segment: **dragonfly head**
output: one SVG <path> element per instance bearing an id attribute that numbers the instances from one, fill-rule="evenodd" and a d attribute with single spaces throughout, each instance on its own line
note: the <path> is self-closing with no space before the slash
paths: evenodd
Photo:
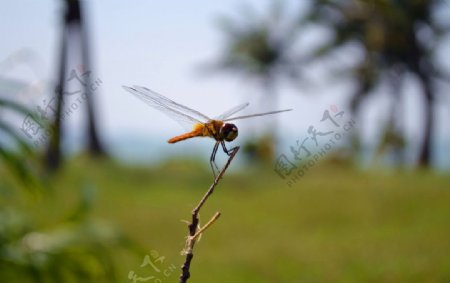
<path id="1" fill-rule="evenodd" d="M 233 141 L 238 135 L 238 131 L 237 127 L 233 124 L 229 123 L 224 123 L 220 129 L 220 131 L 219 133 L 221 138 L 228 142 Z"/>

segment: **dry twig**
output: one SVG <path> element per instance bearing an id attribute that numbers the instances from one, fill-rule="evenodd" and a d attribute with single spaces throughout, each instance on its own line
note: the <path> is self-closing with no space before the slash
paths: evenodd
<path id="1" fill-rule="evenodd" d="M 199 220 L 198 215 L 202 207 L 206 201 L 214 191 L 220 180 L 223 176 L 232 161 L 239 150 L 239 147 L 236 147 L 232 152 L 229 157 L 225 165 L 214 180 L 210 187 L 198 204 L 192 211 L 192 222 L 188 225 L 189 233 L 187 238 L 186 245 L 184 252 L 186 256 L 185 262 L 183 263 L 179 283 L 186 283 L 190 276 L 190 266 L 193 256 L 193 249 L 196 241 L 200 234 L 202 233 L 216 221 L 220 216 L 220 212 L 216 212 L 209 222 L 207 223 L 197 231 Z"/>

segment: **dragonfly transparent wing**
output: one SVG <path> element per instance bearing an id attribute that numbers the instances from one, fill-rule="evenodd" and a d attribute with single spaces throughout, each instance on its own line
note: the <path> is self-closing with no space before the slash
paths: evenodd
<path id="1" fill-rule="evenodd" d="M 292 111 L 292 109 L 284 109 L 286 110 L 269 111 L 271 112 L 260 113 L 248 115 L 233 117 L 226 119 L 222 120 L 225 121 L 231 121 L 240 119 L 244 119 L 261 116 L 270 115 L 285 112 Z"/>
<path id="2" fill-rule="evenodd" d="M 173 101 L 166 97 L 147 88 L 138 86 L 129 87 L 124 85 L 123 88 L 131 93 L 138 98 L 143 101 L 150 106 L 164 113 L 173 119 L 178 122 L 186 129 L 191 128 L 193 124 L 198 123 L 202 124 L 210 120 L 207 116 L 197 111 Z"/>
<path id="3" fill-rule="evenodd" d="M 178 103 L 160 94 L 145 87 L 135 85 L 132 87 L 153 101 L 156 101 L 158 104 L 162 104 L 169 108 L 176 110 L 179 112 L 189 116 L 191 116 L 199 121 L 206 122 L 212 119 L 200 112 Z"/>
<path id="4" fill-rule="evenodd" d="M 219 116 L 214 119 L 219 120 L 223 120 L 230 117 L 232 115 L 242 110 L 248 106 L 249 104 L 248 102 L 234 107 L 225 112 Z"/>

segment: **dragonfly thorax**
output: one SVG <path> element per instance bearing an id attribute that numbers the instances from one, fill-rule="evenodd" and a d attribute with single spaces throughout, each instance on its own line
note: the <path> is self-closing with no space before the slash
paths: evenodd
<path id="1" fill-rule="evenodd" d="M 238 131 L 237 127 L 233 124 L 229 123 L 224 123 L 220 129 L 219 134 L 221 139 L 224 140 L 228 142 L 233 141 L 238 135 Z"/>

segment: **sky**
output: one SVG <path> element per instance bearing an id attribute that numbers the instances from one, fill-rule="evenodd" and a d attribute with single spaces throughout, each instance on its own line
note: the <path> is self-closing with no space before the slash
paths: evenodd
<path id="1" fill-rule="evenodd" d="M 184 131 L 179 125 L 157 111 L 149 107 L 122 89 L 121 85 L 142 85 L 211 116 L 216 116 L 236 105 L 248 101 L 251 105 L 241 114 L 249 114 L 267 109 L 260 109 L 261 90 L 255 84 L 232 74 L 217 73 L 206 75 L 200 71 L 205 64 L 216 62 L 221 53 L 224 37 L 217 25 L 217 17 L 226 15 L 239 19 L 239 10 L 243 5 L 240 0 L 218 1 L 137 1 L 84 1 L 92 50 L 92 78 L 99 83 L 94 93 L 97 106 L 100 132 L 108 147 L 146 158 L 162 152 L 172 155 L 199 151 L 206 155 L 212 145 L 209 141 L 189 142 L 184 145 L 167 145 L 167 139 Z M 51 0 L 4 1 L 0 10 L 0 33 L 2 40 L 0 47 L 0 75 L 19 80 L 35 83 L 38 90 L 18 98 L 31 106 L 45 105 L 44 101 L 54 88 L 57 71 L 61 15 L 61 1 Z M 346 104 L 344 99 L 351 90 L 348 83 L 334 81 L 331 85 L 325 82 L 317 87 L 299 89 L 283 83 L 278 89 L 279 97 L 276 109 L 293 108 L 293 112 L 280 114 L 276 121 L 282 141 L 280 152 L 289 151 L 289 145 L 307 134 L 307 127 L 318 124 L 324 112 L 333 105 L 343 110 Z M 363 128 L 365 142 L 370 143 L 375 140 L 378 133 L 376 129 L 388 114 L 388 97 L 379 96 L 366 102 L 368 106 L 358 126 Z M 408 117 L 407 134 L 410 138 L 420 136 L 420 118 L 415 116 L 420 111 L 418 95 L 409 95 L 405 112 Z M 238 125 L 242 139 L 248 139 L 264 130 L 273 118 L 261 118 L 253 121 L 241 121 Z M 74 134 L 68 144 L 81 143 L 80 130 L 83 121 L 82 102 L 68 117 L 67 125 Z M 5 68 L 3 62 L 9 58 L 22 58 L 29 53 L 33 54 L 29 64 Z M 269 1 L 245 0 L 250 5 L 263 15 L 269 6 Z M 438 108 L 440 121 L 448 120 L 450 116 L 447 110 L 450 103 L 450 98 Z M 438 126 L 440 140 L 450 140 L 450 129 L 441 121 Z M 286 1 L 289 8 L 288 15 L 303 8 L 303 1 Z M 325 35 L 319 32 L 305 37 L 303 45 L 307 45 Z M 70 69 L 81 70 L 80 59 L 74 58 L 70 63 Z M 320 72 L 309 74 L 320 82 Z M 345 60 L 351 60 L 355 54 L 350 54 Z M 417 88 L 411 87 L 411 93 L 417 92 Z"/>

